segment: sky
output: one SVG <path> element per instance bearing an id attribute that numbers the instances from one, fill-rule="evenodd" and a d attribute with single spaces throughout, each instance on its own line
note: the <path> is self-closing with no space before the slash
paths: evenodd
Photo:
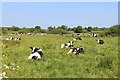
<path id="1" fill-rule="evenodd" d="M 119 0 L 1 0 L 1 2 L 119 2 Z"/>
<path id="2" fill-rule="evenodd" d="M 84 27 L 92 26 L 95 27 L 109 27 L 115 24 L 118 24 L 118 3 L 116 2 L 3 2 L 2 5 L 2 26 L 6 27 L 7 26 L 12 26 L 14 25 L 18 27 L 30 27 L 39 26 L 44 29 L 47 29 L 48 26 L 57 26 L 55 27 L 62 25 L 66 25 L 69 27 L 75 27 L 79 25 L 83 26 Z"/>

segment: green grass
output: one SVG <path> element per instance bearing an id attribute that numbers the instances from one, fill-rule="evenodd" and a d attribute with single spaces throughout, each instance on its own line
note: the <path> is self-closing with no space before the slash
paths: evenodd
<path id="1" fill-rule="evenodd" d="M 75 55 L 69 55 L 65 54 L 70 50 L 65 48 L 61 49 L 60 47 L 62 43 L 65 43 L 69 41 L 69 40 L 73 40 L 73 37 L 67 36 L 48 35 L 44 36 L 36 35 L 5 35 L 4 34 L 3 39 L 7 37 L 13 36 L 16 37 L 20 37 L 23 39 L 22 40 L 17 42 L 11 41 L 3 41 L 3 44 L 8 47 L 6 47 L 2 48 L 3 63 L 2 61 L 2 63 L 7 65 L 11 68 L 10 69 L 6 69 L 3 65 L 2 70 L 2 71 L 7 73 L 7 76 L 10 78 L 109 78 L 107 77 L 112 78 L 118 77 L 118 41 L 117 37 L 103 37 L 98 39 L 103 39 L 105 40 L 105 44 L 101 45 L 98 45 L 96 40 L 99 38 L 87 37 L 83 37 L 83 40 L 81 41 L 75 41 L 74 43 L 74 47 L 78 47 L 81 46 L 85 47 L 85 54 Z M 31 54 L 31 50 L 29 47 L 31 46 L 40 47 L 43 51 L 45 55 L 41 60 L 35 60 L 37 61 L 31 60 L 27 60 L 28 56 Z M 17 68 L 17 66 L 20 66 L 20 68 Z M 15 68 L 14 70 L 12 69 Z"/>

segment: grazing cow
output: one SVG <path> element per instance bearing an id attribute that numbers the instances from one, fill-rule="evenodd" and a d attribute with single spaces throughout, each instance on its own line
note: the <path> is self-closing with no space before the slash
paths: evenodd
<path id="1" fill-rule="evenodd" d="M 100 39 L 97 40 L 98 44 L 103 44 L 106 43 L 102 40 L 98 40 Z"/>
<path id="2" fill-rule="evenodd" d="M 65 48 L 72 47 L 73 47 L 73 41 L 69 41 L 69 43 L 62 44 L 61 47 L 62 48 L 67 47 Z"/>
<path id="3" fill-rule="evenodd" d="M 29 47 L 32 49 L 32 53 L 28 58 L 28 59 L 32 59 L 36 60 L 37 59 L 41 59 L 43 55 L 43 53 L 42 49 L 34 47 Z"/>
<path id="4" fill-rule="evenodd" d="M 71 48 L 67 54 L 72 54 L 76 55 L 80 53 L 83 53 L 84 55 L 84 47 L 79 47 L 77 48 Z"/>
<path id="5" fill-rule="evenodd" d="M 92 37 L 98 37 L 98 34 L 94 34 L 93 32 Z"/>
<path id="6" fill-rule="evenodd" d="M 83 39 L 82 38 L 74 38 L 74 41 L 78 41 Z"/>

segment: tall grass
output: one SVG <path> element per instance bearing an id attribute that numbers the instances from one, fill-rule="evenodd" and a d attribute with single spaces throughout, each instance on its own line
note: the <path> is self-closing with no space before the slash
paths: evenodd
<path id="1" fill-rule="evenodd" d="M 106 77 L 113 78 L 118 77 L 118 42 L 116 37 L 103 37 L 101 38 L 105 40 L 105 44 L 101 45 L 98 45 L 96 40 L 99 38 L 87 37 L 83 37 L 83 40 L 81 41 L 75 41 L 74 43 L 74 47 L 78 47 L 81 46 L 85 47 L 85 54 L 75 55 L 69 55 L 65 54 L 70 50 L 65 48 L 61 49 L 60 47 L 62 43 L 66 43 L 70 40 L 73 40 L 73 37 L 69 36 L 65 36 L 49 35 L 44 36 L 36 35 L 11 35 L 14 37 L 18 37 L 18 36 L 22 38 L 22 40 L 20 41 L 14 42 L 16 41 L 8 42 L 10 41 L 4 42 L 3 40 L 3 44 L 7 46 L 2 49 L 3 63 L 4 66 L 4 64 L 9 66 L 11 68 L 7 69 L 3 66 L 2 68 L 2 71 L 7 72 L 7 76 L 11 78 L 108 78 Z M 31 46 L 40 47 L 43 51 L 45 55 L 43 57 L 41 60 L 35 60 L 37 61 L 31 60 L 27 60 L 28 56 L 31 54 L 31 50 L 29 47 Z M 10 37 L 10 35 L 6 35 L 2 38 Z M 21 68 L 17 68 L 18 65 Z"/>

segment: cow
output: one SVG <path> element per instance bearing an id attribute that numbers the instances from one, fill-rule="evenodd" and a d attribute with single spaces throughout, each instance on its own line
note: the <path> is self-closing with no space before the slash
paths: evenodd
<path id="1" fill-rule="evenodd" d="M 8 38 L 5 39 L 7 40 L 14 40 L 14 38 L 12 37 Z"/>
<path id="2" fill-rule="evenodd" d="M 105 43 L 104 40 L 98 40 L 100 39 L 97 40 L 98 44 L 104 44 Z"/>
<path id="3" fill-rule="evenodd" d="M 77 37 L 79 38 L 75 38 L 72 40 L 77 41 L 82 40 L 84 39 Z"/>
<path id="4" fill-rule="evenodd" d="M 65 48 L 73 47 L 73 43 L 75 43 L 73 41 L 69 41 L 69 43 L 62 44 L 61 47 L 62 48 L 67 47 Z"/>
<path id="5" fill-rule="evenodd" d="M 78 33 L 77 36 L 80 36 L 80 33 Z"/>
<path id="6" fill-rule="evenodd" d="M 42 49 L 34 47 L 30 47 L 31 51 L 32 49 L 31 55 L 27 58 L 29 59 L 38 60 L 36 59 L 41 59 L 43 55 L 43 53 Z"/>
<path id="7" fill-rule="evenodd" d="M 16 38 L 13 40 L 17 41 L 22 39 L 21 38 Z"/>
<path id="8" fill-rule="evenodd" d="M 93 37 L 98 37 L 98 34 L 93 33 L 92 36 Z"/>
<path id="9" fill-rule="evenodd" d="M 14 38 L 12 37 L 10 37 L 10 40 L 14 40 Z"/>
<path id="10" fill-rule="evenodd" d="M 82 53 L 84 54 L 84 47 L 79 47 L 75 48 L 71 48 L 67 54 L 72 54 L 76 55 Z"/>

